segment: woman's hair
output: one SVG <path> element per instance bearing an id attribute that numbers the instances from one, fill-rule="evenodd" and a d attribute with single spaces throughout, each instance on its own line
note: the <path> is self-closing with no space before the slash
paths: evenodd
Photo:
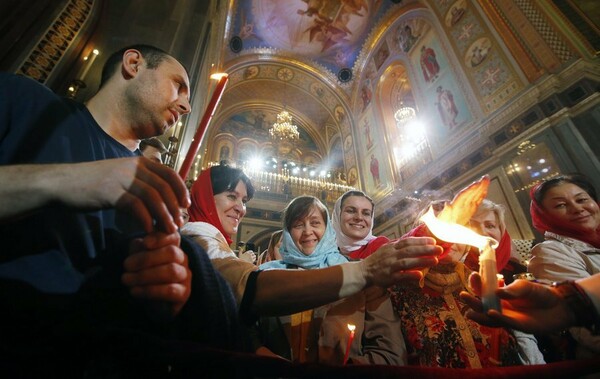
<path id="1" fill-rule="evenodd" d="M 317 198 L 313 196 L 299 196 L 292 200 L 285 209 L 283 217 L 284 221 L 284 226 L 286 230 L 290 231 L 295 221 L 302 219 L 309 215 L 312 210 L 312 206 L 315 206 L 321 213 L 327 226 L 328 216 L 327 209 L 323 203 Z"/>
<path id="2" fill-rule="evenodd" d="M 584 190 L 594 201 L 598 201 L 596 190 L 590 180 L 584 174 L 574 173 L 559 176 L 543 181 L 534 188 L 532 195 L 532 199 L 541 207 L 545 194 L 552 188 L 564 183 L 570 183 L 576 185 Z"/>
<path id="3" fill-rule="evenodd" d="M 487 199 L 484 199 L 475 212 L 472 217 L 478 216 L 486 212 L 492 211 L 494 213 L 499 224 L 499 228 L 502 235 L 506 229 L 505 216 L 505 208 L 502 204 L 497 204 Z"/>
<path id="4" fill-rule="evenodd" d="M 242 181 L 246 186 L 248 201 L 254 197 L 255 190 L 249 178 L 241 169 L 222 164 L 220 165 L 211 167 L 210 171 L 213 196 L 228 191 L 234 191 L 239 182 Z"/>
<path id="5" fill-rule="evenodd" d="M 343 208 L 344 201 L 349 197 L 354 196 L 363 197 L 367 199 L 371 203 L 372 207 L 372 211 L 374 211 L 375 204 L 371 197 L 370 197 L 363 192 L 358 190 L 352 190 L 347 192 L 342 196 L 341 203 L 341 207 Z"/>
<path id="6" fill-rule="evenodd" d="M 267 254 L 272 260 L 273 258 L 273 252 L 277 244 L 281 241 L 283 234 L 283 230 L 280 230 L 273 232 L 270 239 L 267 250 Z"/>

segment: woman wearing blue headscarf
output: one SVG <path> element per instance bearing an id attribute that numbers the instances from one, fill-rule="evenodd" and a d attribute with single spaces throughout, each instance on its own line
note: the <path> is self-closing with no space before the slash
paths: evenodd
<path id="1" fill-rule="evenodd" d="M 406 363 L 406 350 L 399 322 L 385 290 L 378 287 L 370 287 L 348 298 L 311 310 L 283 317 L 263 319 L 259 322 L 259 342 L 256 347 L 258 352 L 274 353 L 296 362 L 324 362 L 334 364 L 342 364 L 347 354 L 349 363 L 362 364 L 385 364 L 402 365 Z M 284 211 L 283 242 L 280 251 L 282 259 L 261 264 L 260 269 L 313 269 L 327 267 L 347 262 L 347 258 L 338 251 L 334 230 L 331 225 L 327 208 L 318 198 L 310 196 L 301 196 L 292 200 Z M 346 354 L 350 333 L 348 324 L 355 326 L 354 337 L 350 346 L 350 351 Z"/>

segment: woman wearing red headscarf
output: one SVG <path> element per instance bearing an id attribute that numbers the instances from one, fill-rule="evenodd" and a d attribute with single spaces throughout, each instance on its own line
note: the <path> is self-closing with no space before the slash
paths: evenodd
<path id="1" fill-rule="evenodd" d="M 505 209 L 500 203 L 499 205 L 485 198 L 469 221 L 468 227 L 480 235 L 484 235 L 495 239 L 499 244 L 495 249 L 496 257 L 497 271 L 503 275 L 507 285 L 511 283 L 513 274 L 525 272 L 526 268 L 519 263 L 517 257 L 512 258 L 513 245 L 505 224 Z M 470 252 L 465 259 L 465 263 L 471 270 L 479 271 L 479 250 L 472 247 Z"/>
<path id="2" fill-rule="evenodd" d="M 585 278 L 600 272 L 600 209 L 596 192 L 589 179 L 579 173 L 552 178 L 537 185 L 530 190 L 531 202 L 530 211 L 534 228 L 544 234 L 545 241 L 532 248 L 532 257 L 528 269 L 536 278 L 552 282 L 571 281 Z M 600 336 L 594 336 L 587 328 L 571 328 L 569 331 L 578 344 L 575 353 L 577 358 L 585 358 L 600 355 Z"/>
<path id="3" fill-rule="evenodd" d="M 242 170 L 225 165 L 218 165 L 202 171 L 199 177 L 190 189 L 191 205 L 188 210 L 190 220 L 182 229 L 182 233 L 190 236 L 205 249 L 213 264 L 230 284 L 237 299 L 241 298 L 244 292 L 249 275 L 257 269 L 254 265 L 238 259 L 230 246 L 232 242 L 231 236 L 237 233 L 240 222 L 246 214 L 246 204 L 253 196 L 255 191 L 250 180 Z"/>
<path id="4" fill-rule="evenodd" d="M 535 246 L 532 251 L 533 257 L 528 269 L 538 278 L 553 280 L 574 280 L 589 276 L 600 271 L 600 209 L 597 198 L 596 191 L 590 181 L 582 175 L 575 174 L 556 177 L 545 181 L 532 188 L 530 209 L 533 225 L 539 232 L 544 234 L 546 241 Z"/>

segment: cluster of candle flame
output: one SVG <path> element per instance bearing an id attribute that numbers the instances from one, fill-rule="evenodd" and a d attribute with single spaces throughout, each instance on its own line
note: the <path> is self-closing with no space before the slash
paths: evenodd
<path id="1" fill-rule="evenodd" d="M 480 252 L 479 260 L 480 266 L 479 272 L 482 280 L 482 292 L 481 294 L 484 310 L 494 309 L 501 312 L 500 302 L 494 291 L 498 288 L 498 276 L 496 264 L 495 249 L 498 245 L 498 241 L 492 238 L 480 235 L 468 228 L 458 224 L 446 222 L 435 217 L 433 208 L 430 208 L 426 214 L 422 216 L 420 220 L 423 221 L 433 235 L 442 240 L 449 243 L 466 244 L 479 248 Z"/>
<path id="2" fill-rule="evenodd" d="M 430 208 L 427 213 L 420 218 L 421 221 L 425 223 L 432 234 L 441 240 L 451 243 L 466 244 L 476 247 L 482 250 L 487 246 L 495 249 L 498 245 L 498 241 L 489 237 L 480 235 L 465 226 L 453 223 L 450 223 L 437 219 L 432 208 Z"/>

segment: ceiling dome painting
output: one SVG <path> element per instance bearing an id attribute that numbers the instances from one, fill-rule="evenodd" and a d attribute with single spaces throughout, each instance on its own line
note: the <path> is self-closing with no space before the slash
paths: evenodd
<path id="1" fill-rule="evenodd" d="M 255 48 L 273 48 L 294 53 L 318 62 L 335 73 L 345 68 L 352 67 L 360 51 L 362 44 L 373 25 L 392 3 L 379 0 L 255 0 L 240 5 L 235 22 L 234 33 L 242 39 L 244 50 Z"/>

